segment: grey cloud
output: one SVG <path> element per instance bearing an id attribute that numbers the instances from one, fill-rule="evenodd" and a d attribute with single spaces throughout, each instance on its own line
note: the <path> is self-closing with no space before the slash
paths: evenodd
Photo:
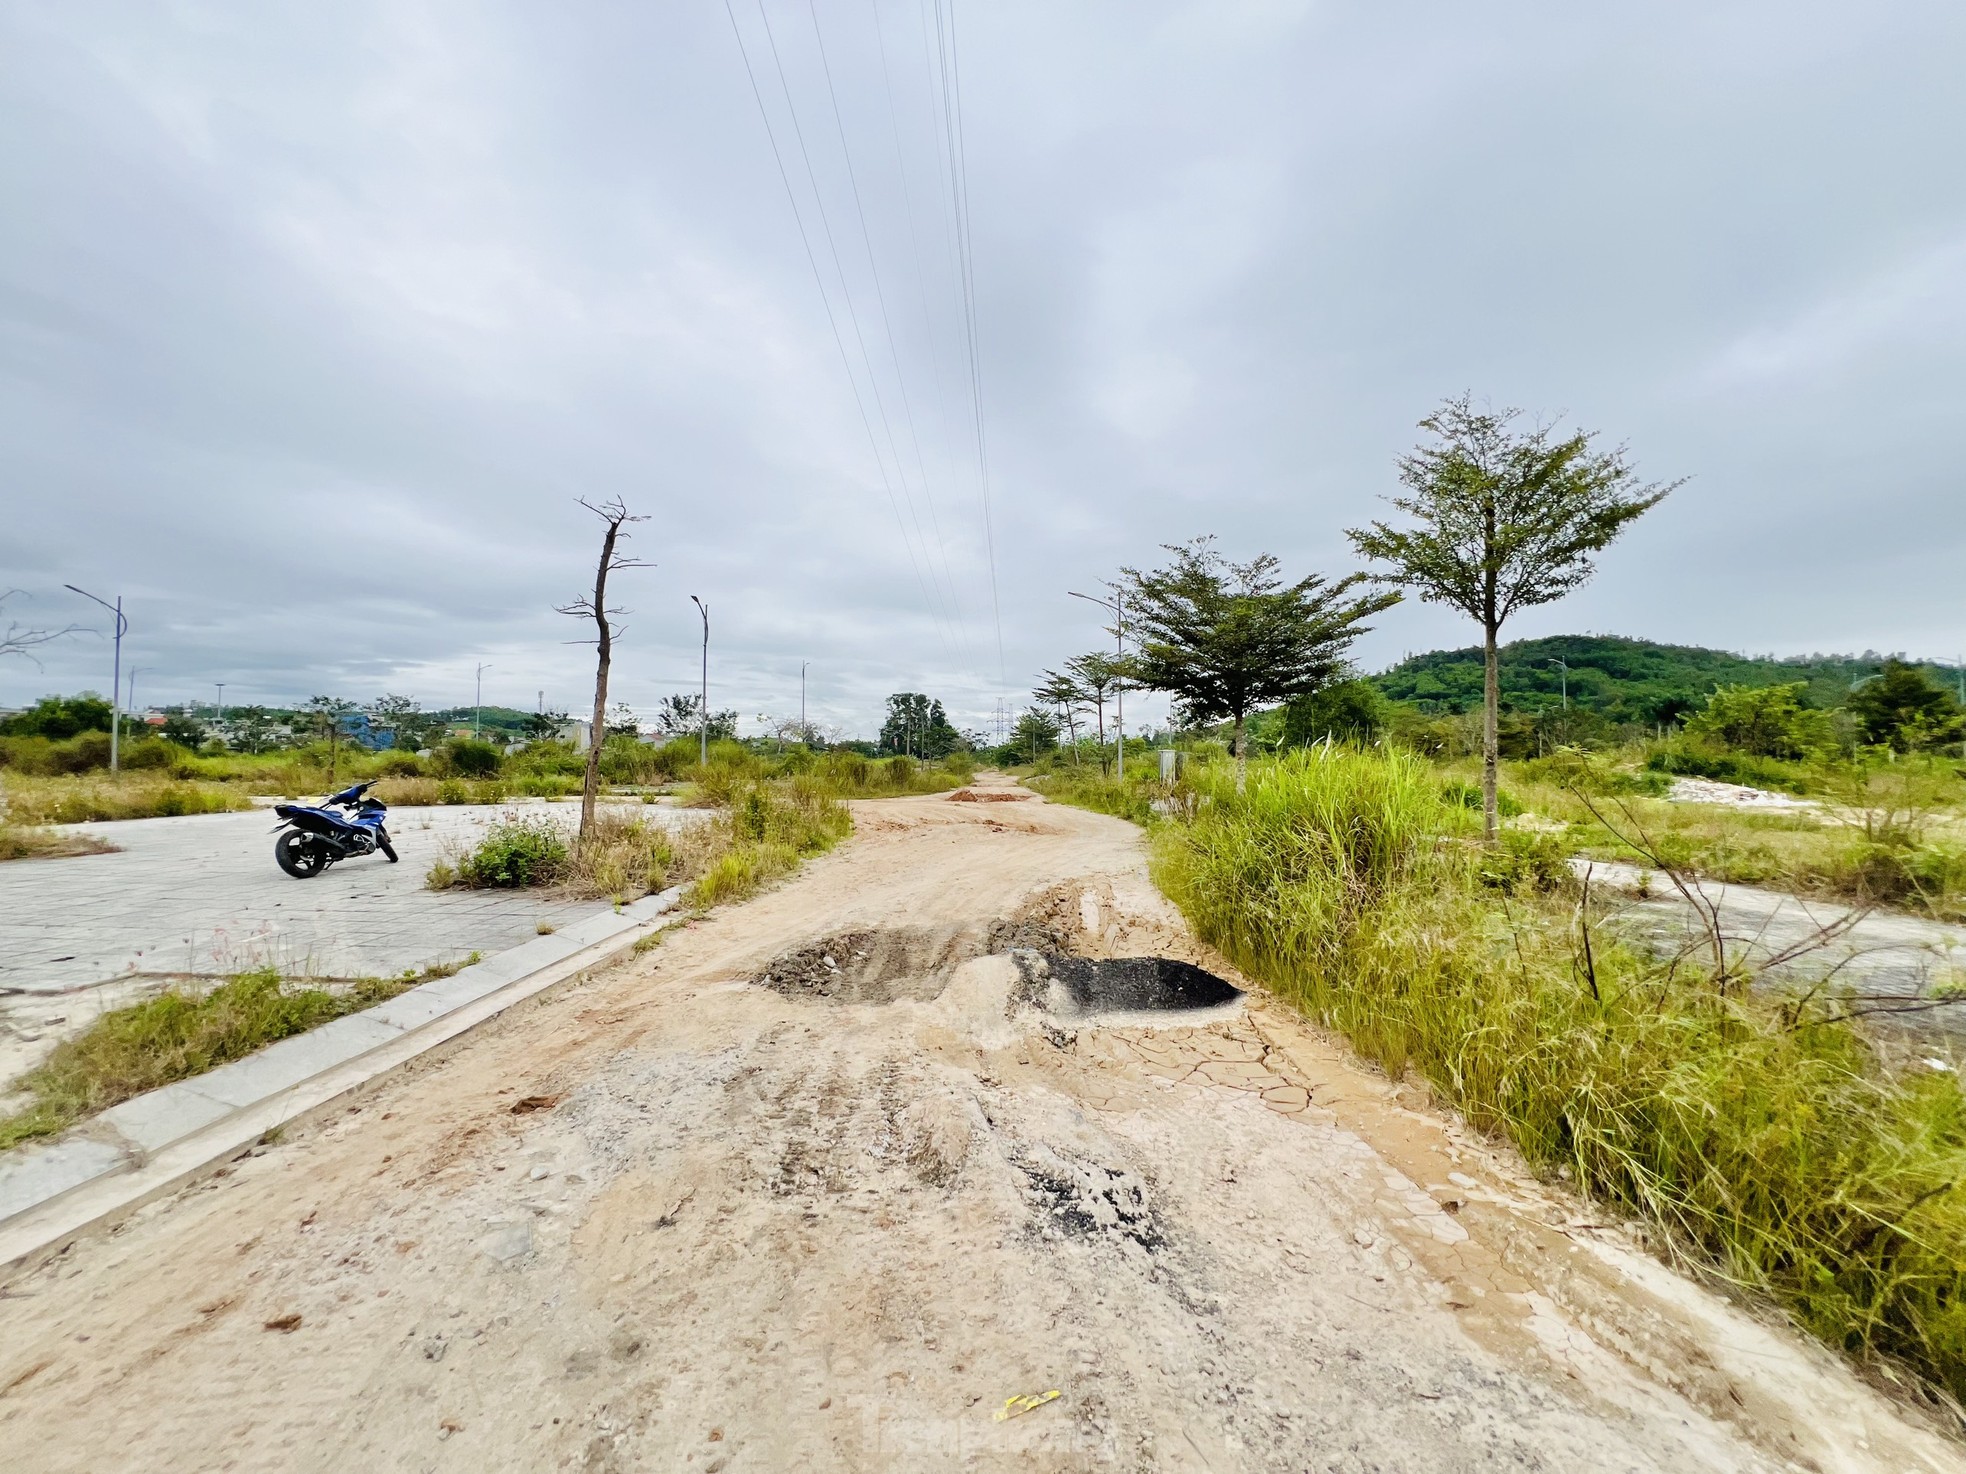
<path id="1" fill-rule="evenodd" d="M 576 496 L 621 494 L 642 511 L 621 690 L 646 707 L 696 670 L 695 592 L 717 610 L 713 698 L 747 713 L 791 710 L 806 659 L 819 715 L 867 731 L 887 690 L 932 689 L 977 723 L 1001 693 L 948 236 L 916 6 L 881 0 L 897 128 L 867 6 L 818 7 L 905 383 L 893 377 L 806 8 L 767 2 L 915 504 L 891 510 L 722 6 L 17 6 L 0 15 L 0 439 L 6 506 L 0 585 L 29 589 L 32 614 L 87 619 L 62 583 L 128 595 L 147 695 L 411 691 L 436 704 L 463 700 L 483 659 L 489 699 L 578 704 L 586 657 L 553 609 L 588 578 L 594 531 Z M 1299 567 L 1348 567 L 1342 528 L 1372 515 L 1421 413 L 1462 387 L 1604 429 L 1655 475 L 1696 478 L 1607 557 L 1597 583 L 1520 630 L 1600 629 L 1763 650 L 1881 647 L 1942 654 L 1961 643 L 1956 572 L 1966 532 L 1950 431 L 1966 380 L 1966 207 L 1955 162 L 1966 17 L 1942 3 L 1863 8 L 1766 2 L 1608 10 L 1549 5 L 1092 4 L 962 6 L 958 19 L 1005 669 L 1014 700 L 1038 669 L 1104 638 L 1067 594 L 1198 531 Z M 0 666 L 0 705 L 106 679 L 102 647 L 83 639 L 50 650 L 47 671 Z M 1360 651 L 1377 664 L 1468 635 L 1441 610 L 1403 606 Z M 755 3 L 739 3 L 754 65 L 769 65 Z M 797 147 L 764 71 L 782 147 Z"/>

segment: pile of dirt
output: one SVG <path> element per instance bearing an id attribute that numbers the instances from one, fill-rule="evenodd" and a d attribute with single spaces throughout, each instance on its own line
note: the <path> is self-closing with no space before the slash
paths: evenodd
<path id="1" fill-rule="evenodd" d="M 1027 792 L 981 791 L 966 788 L 957 790 L 948 796 L 948 801 L 972 803 L 993 803 L 1023 801 L 1033 796 Z"/>
<path id="2" fill-rule="evenodd" d="M 971 931 L 942 928 L 893 928 L 844 932 L 780 955 L 771 961 L 753 981 L 783 995 L 843 1003 L 884 1004 L 906 999 L 928 1003 L 941 995 L 953 971 L 964 962 L 985 954 L 984 941 Z"/>
<path id="3" fill-rule="evenodd" d="M 1744 808 L 1789 809 L 1812 809 L 1820 806 L 1814 801 L 1782 793 L 1713 780 L 1681 777 L 1672 782 L 1668 797 L 1671 802 L 1708 804 Z"/>

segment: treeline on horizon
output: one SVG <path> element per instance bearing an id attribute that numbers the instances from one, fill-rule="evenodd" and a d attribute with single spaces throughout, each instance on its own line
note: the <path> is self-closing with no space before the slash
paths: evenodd
<path id="1" fill-rule="evenodd" d="M 1883 673 L 1888 659 L 1910 664 L 1935 684 L 1957 691 L 1961 667 L 1868 651 L 1860 655 L 1751 656 L 1713 648 L 1673 645 L 1611 635 L 1564 635 L 1508 642 L 1499 651 L 1501 706 L 1506 711 L 1534 715 L 1561 708 L 1566 694 L 1571 708 L 1593 713 L 1616 726 L 1674 727 L 1702 709 L 1720 687 L 1767 687 L 1802 683 L 1801 705 L 1823 711 L 1843 706 L 1857 683 Z M 1367 680 L 1385 696 L 1427 715 L 1454 715 L 1479 710 L 1482 697 L 1482 652 L 1478 646 L 1418 654 Z"/>
<path id="2" fill-rule="evenodd" d="M 1800 705 L 1827 712 L 1843 705 L 1856 684 L 1882 673 L 1889 656 L 1868 650 L 1862 654 L 1749 655 L 1708 647 L 1674 645 L 1621 636 L 1591 634 L 1553 636 L 1509 642 L 1499 652 L 1501 708 L 1522 717 L 1550 716 L 1564 709 L 1600 718 L 1607 728 L 1674 728 L 1703 709 L 1713 692 L 1723 687 L 1768 687 L 1801 683 Z M 1482 653 L 1478 645 L 1416 654 L 1362 681 L 1418 717 L 1454 716 L 1479 711 L 1482 697 Z M 504 738 L 525 736 L 539 715 L 489 703 L 478 714 L 470 705 L 420 713 L 435 725 L 470 724 L 476 714 L 485 732 Z M 938 703 L 906 692 L 898 700 L 921 706 L 934 752 L 989 745 L 980 733 L 957 734 Z M 91 691 L 60 700 L 72 724 L 52 737 L 108 728 L 108 702 Z M 878 753 L 920 750 L 920 741 L 896 737 L 902 718 L 893 698 L 876 739 L 830 743 Z M 1906 661 L 1936 685 L 1957 692 L 1962 667 L 1933 661 Z M 237 707 L 283 723 L 304 722 L 309 712 L 297 707 Z M 197 719 L 211 704 L 158 706 L 160 712 Z M 713 719 L 713 738 L 732 735 Z"/>

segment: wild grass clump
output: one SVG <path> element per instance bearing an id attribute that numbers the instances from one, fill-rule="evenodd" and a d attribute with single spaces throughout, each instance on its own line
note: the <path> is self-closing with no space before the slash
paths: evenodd
<path id="1" fill-rule="evenodd" d="M 181 780 L 159 771 L 113 777 L 103 774 L 61 778 L 45 778 L 9 773 L 4 780 L 4 814 L 9 823 L 32 825 L 110 821 L 251 809 L 251 797 L 241 790 L 219 784 Z"/>
<path id="2" fill-rule="evenodd" d="M 702 908 L 746 898 L 770 881 L 793 871 L 802 858 L 829 850 L 851 832 L 852 820 L 846 806 L 810 777 L 754 784 L 741 792 L 727 809 L 709 821 L 686 828 L 674 836 L 675 864 L 671 879 L 695 879 L 688 896 L 691 904 Z"/>
<path id="3" fill-rule="evenodd" d="M 1341 1030 L 1390 1073 L 1417 1072 L 1479 1128 L 1505 1133 L 1532 1163 L 1652 1224 L 1663 1247 L 1776 1299 L 1813 1333 L 1857 1356 L 1894 1358 L 1958 1397 L 1966 1396 L 1966 1100 L 1950 1072 L 1891 1072 L 1858 1026 L 1836 1021 L 1835 1004 L 1751 991 L 1737 973 L 1666 966 L 1577 925 L 1574 900 L 1550 903 L 1483 884 L 1484 853 L 1465 840 L 1467 812 L 1443 801 L 1435 768 L 1401 752 L 1339 750 L 1252 766 L 1246 794 L 1214 779 L 1187 821 L 1161 825 L 1155 834 L 1155 877 L 1201 932 L 1241 967 Z"/>
<path id="4" fill-rule="evenodd" d="M 75 1122 L 148 1090 L 192 1077 L 252 1053 L 273 1042 L 392 998 L 419 980 L 414 976 L 363 980 L 340 992 L 313 987 L 288 988 L 271 968 L 241 973 L 207 992 L 173 990 L 101 1016 L 85 1032 L 58 1045 L 48 1060 L 13 1083 L 33 1097 L 30 1106 L 0 1121 L 0 1150 L 59 1132 Z"/>
<path id="5" fill-rule="evenodd" d="M 1062 764 L 1022 779 L 1024 786 L 1054 801 L 1146 824 L 1155 817 L 1155 804 L 1178 800 L 1159 780 L 1159 769 L 1144 762 L 1129 766 L 1124 785 L 1111 773 L 1091 764 Z"/>
<path id="6" fill-rule="evenodd" d="M 19 859 L 50 858 L 113 852 L 120 848 L 88 834 L 24 826 L 0 822 L 0 862 Z"/>
<path id="7" fill-rule="evenodd" d="M 454 885 L 469 888 L 524 888 L 554 884 L 566 876 L 571 852 L 566 830 L 552 818 L 544 815 L 522 817 L 509 813 L 491 827 L 477 845 L 455 859 L 439 859 L 426 881 L 430 889 L 444 889 Z"/>
<path id="8" fill-rule="evenodd" d="M 601 807 L 585 837 L 572 836 L 554 817 L 506 815 L 471 851 L 440 858 L 427 875 L 427 887 L 556 887 L 572 897 L 629 899 L 691 881 L 690 903 L 703 907 L 747 897 L 768 881 L 793 871 L 802 858 L 829 849 L 852 830 L 850 812 L 811 777 L 750 782 L 733 788 L 720 810 L 672 831 L 633 812 Z"/>
<path id="9" fill-rule="evenodd" d="M 675 856 L 667 831 L 657 824 L 610 809 L 599 809 L 587 833 L 576 838 L 569 850 L 562 879 L 563 888 L 574 897 L 631 900 L 663 889 L 668 883 Z"/>

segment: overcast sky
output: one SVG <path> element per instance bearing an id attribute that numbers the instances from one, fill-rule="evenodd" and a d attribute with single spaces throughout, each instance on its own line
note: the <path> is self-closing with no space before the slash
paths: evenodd
<path id="1" fill-rule="evenodd" d="M 469 700 L 482 661 L 487 702 L 579 708 L 592 670 L 573 623 L 552 611 L 590 582 L 599 526 L 575 499 L 620 496 L 650 520 L 636 526 L 614 690 L 641 709 L 697 679 L 697 593 L 712 606 L 712 705 L 794 715 L 806 660 L 814 718 L 870 732 L 887 691 L 925 689 L 977 727 L 1048 665 L 1100 643 L 1099 610 L 1068 597 L 1172 541 L 1214 532 L 1232 557 L 1275 551 L 1289 572 L 1349 570 L 1344 528 L 1374 516 L 1424 413 L 1459 390 L 1601 430 L 1651 477 L 1692 479 L 1605 556 L 1594 584 L 1510 633 L 1609 632 L 1752 651 L 1896 650 L 1947 658 L 1966 645 L 1966 499 L 1958 450 L 1966 390 L 1966 6 L 1922 3 L 1377 4 L 962 1 L 882 0 L 732 0 L 743 45 L 721 0 L 553 4 L 10 3 L 0 5 L 0 581 L 20 622 L 101 624 L 64 583 L 126 598 L 138 700 L 267 701 L 404 691 L 435 707 Z M 0 706 L 108 681 L 109 644 L 84 634 L 0 667 Z M 1449 611 L 1404 605 L 1356 648 L 1368 669 L 1474 637 Z M 974 385 L 989 464 L 987 537 Z M 962 168 L 950 155 L 957 67 Z"/>

